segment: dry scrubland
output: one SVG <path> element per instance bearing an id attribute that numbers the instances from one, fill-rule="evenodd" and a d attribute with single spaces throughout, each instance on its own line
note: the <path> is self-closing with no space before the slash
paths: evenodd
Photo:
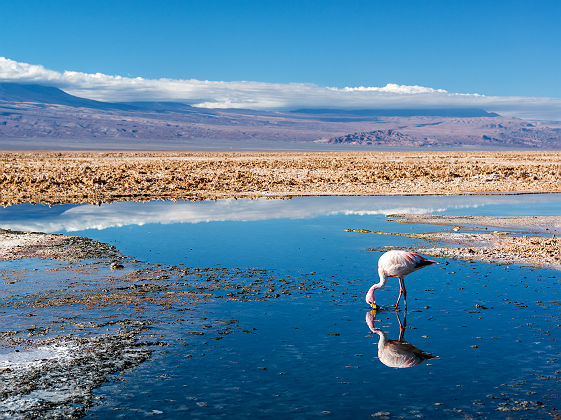
<path id="1" fill-rule="evenodd" d="M 235 197 L 285 197 L 305 195 L 392 195 L 415 194 L 482 193 L 502 192 L 508 193 L 561 192 L 561 152 L 549 152 L 293 152 L 180 152 L 176 153 L 156 152 L 0 152 L 0 204 L 5 206 L 25 202 L 50 204 L 87 202 L 95 203 L 125 200 L 178 199 L 196 200 Z"/>

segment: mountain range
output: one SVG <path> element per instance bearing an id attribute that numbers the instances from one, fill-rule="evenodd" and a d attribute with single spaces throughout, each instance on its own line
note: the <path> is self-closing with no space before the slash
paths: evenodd
<path id="1" fill-rule="evenodd" d="M 12 145 L 22 144 L 22 149 L 32 139 L 59 146 L 80 140 L 95 149 L 96 142 L 113 145 L 117 149 L 122 144 L 144 146 L 171 145 L 179 149 L 201 145 L 210 148 L 226 140 L 234 144 L 241 142 L 258 145 L 263 142 L 270 144 L 305 144 L 311 149 L 329 145 L 335 148 L 349 146 L 364 147 L 413 148 L 426 147 L 455 149 L 470 148 L 509 148 L 554 149 L 561 148 L 561 122 L 530 121 L 502 116 L 477 108 L 419 109 L 375 109 L 371 110 L 309 109 L 270 111 L 243 109 L 207 109 L 176 102 L 140 102 L 110 103 L 73 96 L 56 87 L 33 84 L 0 83 L 0 148 L 6 139 L 10 139 Z"/>

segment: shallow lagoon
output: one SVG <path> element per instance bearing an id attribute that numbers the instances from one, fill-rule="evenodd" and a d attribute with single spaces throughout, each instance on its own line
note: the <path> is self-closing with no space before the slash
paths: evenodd
<path id="1" fill-rule="evenodd" d="M 419 241 L 406 238 L 345 232 L 346 228 L 394 231 L 430 231 L 442 228 L 386 222 L 384 214 L 407 212 L 464 215 L 559 215 L 561 208 L 561 195 L 527 196 L 368 197 L 322 197 L 287 200 L 230 200 L 196 203 L 118 203 L 99 206 L 17 206 L 0 210 L 0 228 L 79 234 L 114 245 L 123 253 L 145 263 L 204 269 L 220 269 L 229 275 L 228 289 L 206 290 L 214 296 L 188 308 L 145 304 L 141 316 L 135 306 L 38 310 L 33 318 L 24 318 L 23 311 L 2 305 L 3 330 L 53 324 L 58 317 L 76 316 L 83 322 L 110 318 L 149 319 L 155 322 L 141 336 L 161 343 L 146 361 L 113 375 L 93 392 L 101 399 L 87 413 L 96 418 L 152 416 L 173 417 L 313 416 L 414 418 L 421 417 L 543 417 L 559 406 L 561 360 L 560 273 L 552 270 L 449 260 L 414 273 L 406 280 L 408 295 L 406 341 L 438 357 L 408 369 L 388 368 L 377 359 L 378 336 L 372 333 L 364 320 L 368 311 L 363 295 L 376 278 L 376 264 L 380 253 L 366 250 L 373 247 L 413 245 Z M 375 324 L 395 340 L 400 335 L 397 314 L 389 307 L 397 298 L 398 282 L 392 278 L 376 297 L 387 308 L 377 313 Z M 267 298 L 231 300 L 248 279 L 237 270 L 252 270 L 254 286 L 267 289 Z M 67 263 L 36 261 L 0 262 L 0 271 L 41 268 L 36 277 L 47 278 L 44 267 L 61 267 Z M 44 293 L 59 286 L 56 277 L 32 286 Z M 107 277 L 92 275 L 82 288 L 99 288 Z M 1 302 L 9 302 L 12 288 L 4 286 L 0 289 Z"/>

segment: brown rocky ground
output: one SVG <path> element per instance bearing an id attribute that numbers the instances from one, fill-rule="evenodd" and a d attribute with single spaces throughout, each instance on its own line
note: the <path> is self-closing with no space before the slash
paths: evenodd
<path id="1" fill-rule="evenodd" d="M 178 199 L 194 200 L 226 198 L 283 197 L 310 195 L 403 195 L 412 194 L 561 192 L 561 152 L 545 152 L 248 152 L 0 152 L 0 204 L 5 206 L 25 202 L 50 204 L 69 203 L 97 203 L 127 200 Z"/>

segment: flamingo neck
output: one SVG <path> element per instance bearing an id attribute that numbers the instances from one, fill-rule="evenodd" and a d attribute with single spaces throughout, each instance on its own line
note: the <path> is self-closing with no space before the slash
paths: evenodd
<path id="1" fill-rule="evenodd" d="M 366 302 L 370 304 L 376 302 L 374 291 L 378 289 L 383 287 L 385 284 L 387 280 L 387 276 L 386 276 L 382 273 L 380 273 L 380 281 L 377 283 L 371 286 L 371 287 L 368 291 L 365 298 Z"/>

